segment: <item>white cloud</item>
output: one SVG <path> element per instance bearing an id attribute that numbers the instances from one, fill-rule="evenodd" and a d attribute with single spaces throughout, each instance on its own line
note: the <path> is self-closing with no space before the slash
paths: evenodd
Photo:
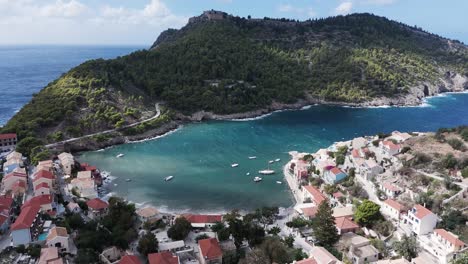
<path id="1" fill-rule="evenodd" d="M 162 0 L 147 0 L 146 4 L 139 8 L 131 8 L 123 6 L 104 5 L 97 1 L 96 6 L 89 6 L 78 0 L 45 0 L 41 1 L 27 0 L 0 0 L 0 40 L 0 44 L 13 44 L 20 43 L 24 44 L 47 43 L 70 44 L 151 44 L 160 32 L 168 28 L 181 27 L 187 22 L 188 18 L 183 16 L 178 16 L 172 13 Z"/>
<path id="2" fill-rule="evenodd" d="M 389 5 L 394 3 L 398 0 L 367 0 L 365 1 L 364 2 L 364 3 L 378 5 Z"/>
<path id="3" fill-rule="evenodd" d="M 310 7 L 304 8 L 302 8 L 296 7 L 289 4 L 282 4 L 277 7 L 277 9 L 278 11 L 284 13 L 294 13 L 301 16 L 314 17 L 318 14 Z"/>
<path id="4" fill-rule="evenodd" d="M 342 3 L 335 8 L 335 14 L 340 15 L 344 15 L 350 13 L 351 9 L 352 9 L 353 3 L 349 1 Z"/>

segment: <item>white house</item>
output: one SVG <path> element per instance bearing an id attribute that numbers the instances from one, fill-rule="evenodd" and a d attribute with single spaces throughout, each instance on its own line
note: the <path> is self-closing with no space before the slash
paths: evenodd
<path id="1" fill-rule="evenodd" d="M 389 140 L 384 141 L 380 142 L 380 146 L 382 150 L 383 154 L 385 154 L 391 156 L 395 155 L 399 153 L 401 149 L 401 146 L 398 144 L 396 144 Z"/>
<path id="2" fill-rule="evenodd" d="M 77 203 L 73 202 L 69 202 L 67 206 L 67 207 L 70 211 L 70 212 L 74 213 L 78 213 L 81 212 L 81 208 L 80 207 Z"/>
<path id="3" fill-rule="evenodd" d="M 53 227 L 49 232 L 47 238 L 46 243 L 48 247 L 54 247 L 58 248 L 60 252 L 69 252 L 69 236 L 65 227 Z"/>
<path id="4" fill-rule="evenodd" d="M 392 139 L 393 139 L 400 143 L 405 141 L 412 137 L 410 134 L 406 133 L 407 132 L 402 133 L 398 131 L 394 131 L 390 137 L 387 138 Z"/>
<path id="5" fill-rule="evenodd" d="M 142 208 L 136 211 L 136 213 L 138 216 L 141 222 L 145 222 L 155 220 L 159 218 L 159 212 L 156 208 L 152 207 L 144 207 L 146 208 Z"/>
<path id="6" fill-rule="evenodd" d="M 384 215 L 389 216 L 391 219 L 396 220 L 398 221 L 401 217 L 401 216 L 404 211 L 404 206 L 397 202 L 397 201 L 390 199 L 388 199 L 383 202 L 381 207 L 380 208 L 381 213 Z"/>
<path id="7" fill-rule="evenodd" d="M 327 199 L 326 198 L 316 187 L 315 187 L 311 185 L 304 185 L 306 186 L 302 186 L 303 192 L 303 201 L 306 202 L 309 200 L 310 200 L 310 202 L 317 206 Z"/>
<path id="8" fill-rule="evenodd" d="M 106 214 L 107 214 L 109 204 L 106 202 L 98 198 L 94 198 L 94 199 L 89 200 L 86 202 L 88 207 L 88 217 L 92 219 L 98 219 L 102 217 Z"/>
<path id="9" fill-rule="evenodd" d="M 462 252 L 466 251 L 467 248 L 464 242 L 459 239 L 456 235 L 443 229 L 435 229 L 430 238 L 430 243 L 423 244 L 427 251 L 431 253 L 437 257 L 441 263 L 449 263 L 453 260 L 457 258 L 458 254 Z"/>
<path id="10" fill-rule="evenodd" d="M 14 246 L 22 244 L 26 245 L 27 244 L 33 241 L 33 233 L 37 222 L 39 222 L 37 217 L 40 209 L 40 207 L 36 206 L 29 206 L 22 209 L 20 214 L 13 224 L 12 224 L 10 229 L 11 231 L 12 242 Z"/>
<path id="11" fill-rule="evenodd" d="M 210 227 L 217 223 L 222 221 L 222 215 L 206 215 L 198 214 L 200 215 L 194 214 L 185 214 L 181 216 L 185 218 L 192 224 L 190 225 L 195 228 L 203 228 Z"/>
<path id="12" fill-rule="evenodd" d="M 388 182 L 384 182 L 384 183 L 379 185 L 380 190 L 384 192 L 386 196 L 390 198 L 394 198 L 396 197 L 404 191 L 399 187 L 392 183 Z"/>
<path id="13" fill-rule="evenodd" d="M 367 159 L 369 160 L 364 160 L 361 164 L 359 171 L 360 173 L 365 179 L 370 181 L 371 180 L 377 175 L 383 172 L 383 168 L 379 165 L 372 159 Z"/>
<path id="14" fill-rule="evenodd" d="M 343 180 L 347 177 L 347 174 L 340 169 L 336 167 L 332 167 L 330 168 L 325 168 L 323 173 L 323 177 L 324 181 L 330 184 L 334 184 L 339 182 Z"/>
<path id="15" fill-rule="evenodd" d="M 433 231 L 436 226 L 438 219 L 437 215 L 421 205 L 418 204 L 411 208 L 408 212 L 405 218 L 405 222 L 411 226 L 411 230 L 417 235 L 424 235 L 429 233 Z"/>
<path id="16" fill-rule="evenodd" d="M 309 255 L 311 255 L 316 264 L 341 264 L 343 263 L 334 256 L 327 250 L 325 248 L 321 247 L 314 246 L 311 251 Z"/>
<path id="17" fill-rule="evenodd" d="M 64 173 L 68 175 L 70 175 L 75 163 L 73 155 L 69 153 L 64 152 L 58 155 L 58 159 L 59 159 Z"/>

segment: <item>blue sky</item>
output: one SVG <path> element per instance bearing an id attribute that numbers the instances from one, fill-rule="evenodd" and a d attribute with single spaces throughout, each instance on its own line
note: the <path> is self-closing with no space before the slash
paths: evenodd
<path id="1" fill-rule="evenodd" d="M 270 0 L 150 0 L 0 0 L 0 44 L 77 44 L 150 45 L 162 31 L 168 28 L 179 28 L 185 24 L 189 17 L 198 15 L 204 10 L 212 9 L 221 10 L 239 16 L 266 17 L 284 17 L 302 20 L 358 12 L 369 12 L 412 25 L 416 25 L 431 32 L 468 43 L 468 1 L 464 0 L 294 0 L 290 1 Z"/>

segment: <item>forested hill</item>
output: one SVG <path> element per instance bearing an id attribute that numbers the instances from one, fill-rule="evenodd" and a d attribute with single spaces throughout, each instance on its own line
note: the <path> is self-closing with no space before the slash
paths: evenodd
<path id="1" fill-rule="evenodd" d="M 78 66 L 51 83 L 39 93 L 9 121 L 3 130 L 19 133 L 21 138 L 30 137 L 42 138 L 49 142 L 121 126 L 143 119 L 154 107 L 154 102 L 165 102 L 166 107 L 173 112 L 188 114 L 203 110 L 219 114 L 244 112 L 268 107 L 273 103 L 294 103 L 300 99 L 356 103 L 372 101 L 381 98 L 403 98 L 407 95 L 415 92 L 414 87 L 419 87 L 423 96 L 456 88 L 465 90 L 468 71 L 468 48 L 460 42 L 444 38 L 407 25 L 369 14 L 354 14 L 300 22 L 286 19 L 254 19 L 235 17 L 222 12 L 208 11 L 199 16 L 192 18 L 186 26 L 179 30 L 170 29 L 162 33 L 149 50 L 143 50 L 111 60 L 92 60 Z"/>

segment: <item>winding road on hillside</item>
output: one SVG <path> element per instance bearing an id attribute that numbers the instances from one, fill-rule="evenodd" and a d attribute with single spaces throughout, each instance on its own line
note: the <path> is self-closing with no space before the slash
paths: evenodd
<path id="1" fill-rule="evenodd" d="M 61 141 L 46 145 L 49 148 L 57 146 L 61 144 L 67 143 L 95 136 L 100 135 L 111 133 L 116 131 L 120 129 L 130 128 L 149 121 L 156 119 L 160 116 L 161 112 L 160 110 L 159 103 L 155 104 L 156 113 L 155 115 L 147 119 L 143 120 L 118 128 L 103 131 L 79 137 L 69 139 Z"/>

